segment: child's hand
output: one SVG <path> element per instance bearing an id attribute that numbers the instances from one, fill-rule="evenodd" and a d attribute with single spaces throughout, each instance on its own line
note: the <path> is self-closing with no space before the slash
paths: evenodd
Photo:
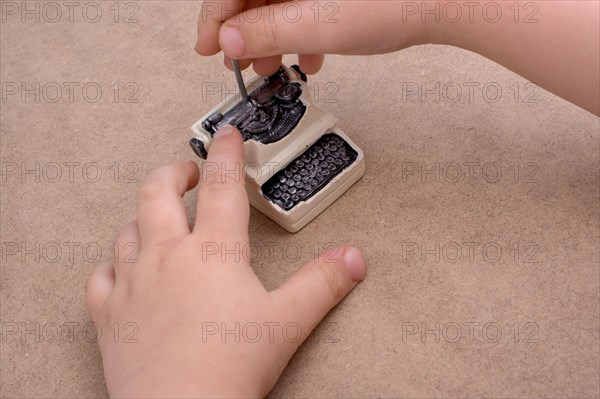
<path id="1" fill-rule="evenodd" d="M 243 177 L 230 174 L 243 160 L 243 143 L 239 132 L 232 128 L 225 128 L 216 134 L 207 159 L 225 173 L 206 176 L 200 184 L 195 228 L 191 232 L 182 195 L 197 184 L 200 172 L 194 162 L 170 164 L 150 174 L 141 188 L 138 197 L 137 220 L 126 225 L 118 235 L 118 245 L 133 242 L 140 248 L 137 263 L 116 262 L 98 267 L 89 278 L 86 289 L 86 303 L 92 318 L 101 328 L 100 346 L 108 390 L 113 397 L 134 397 L 263 396 L 272 388 L 291 357 L 316 324 L 366 275 L 366 265 L 360 252 L 352 248 L 340 248 L 321 255 L 319 261 L 307 264 L 277 290 L 267 293 L 247 261 L 251 256 L 239 252 L 248 248 L 249 205 Z M 136 335 L 124 340 L 125 332 L 136 331 Z M 119 339 L 115 339 L 114 329 L 120 329 Z"/>
<path id="2" fill-rule="evenodd" d="M 413 45 L 426 43 L 428 39 L 427 29 L 420 20 L 413 18 L 405 23 L 400 20 L 404 6 L 402 1 L 373 0 L 363 1 L 265 1 L 259 2 L 263 7 L 257 7 L 257 3 L 234 0 L 208 0 L 203 2 L 198 22 L 198 38 L 195 50 L 202 55 L 213 55 L 223 50 L 225 54 L 225 64 L 231 69 L 231 58 L 241 59 L 240 64 L 244 69 L 253 62 L 254 70 L 260 75 L 268 75 L 276 71 L 281 64 L 282 54 L 297 53 L 301 70 L 310 75 L 318 72 L 323 62 L 323 54 L 380 54 L 399 50 Z"/>
<path id="3" fill-rule="evenodd" d="M 378 0 L 330 0 L 318 1 L 262 0 L 255 2 L 240 0 L 205 0 L 199 20 L 196 51 L 202 55 L 213 55 L 223 50 L 230 70 L 230 58 L 240 59 L 240 65 L 245 68 L 253 61 L 255 71 L 262 75 L 270 75 L 280 66 L 282 54 L 299 54 L 300 68 L 307 73 L 316 73 L 322 65 L 323 57 L 316 54 L 370 55 L 397 51 L 414 45 L 431 43 L 452 45 L 478 53 L 518 73 L 538 85 L 596 114 L 600 115 L 600 42 L 599 28 L 600 2 L 567 0 L 516 2 L 500 1 L 466 2 Z"/>

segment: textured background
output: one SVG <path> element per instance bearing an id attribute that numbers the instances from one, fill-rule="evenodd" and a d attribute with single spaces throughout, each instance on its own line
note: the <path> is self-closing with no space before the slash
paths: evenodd
<path id="1" fill-rule="evenodd" d="M 261 252 L 253 267 L 268 289 L 277 286 L 302 264 L 330 243 L 355 245 L 366 253 L 370 276 L 329 315 L 309 344 L 300 349 L 272 393 L 273 397 L 512 397 L 561 396 L 594 397 L 599 395 L 599 119 L 540 89 L 505 69 L 474 54 L 449 47 L 425 46 L 379 57 L 328 57 L 322 73 L 309 79 L 317 105 L 337 115 L 343 128 L 365 152 L 368 168 L 365 177 L 301 232 L 291 236 L 254 209 L 251 218 L 251 238 Z M 114 233 L 135 214 L 135 193 L 145 173 L 167 162 L 194 158 L 187 144 L 191 125 L 222 98 L 215 90 L 235 90 L 233 75 L 222 67 L 220 57 L 200 58 L 193 50 L 199 1 L 137 1 L 134 6 L 110 2 L 100 3 L 103 13 L 97 24 L 83 20 L 81 2 L 70 23 L 65 5 L 59 22 L 49 8 L 39 22 L 5 14 L 0 27 L 1 78 L 4 98 L 1 104 L 2 171 L 1 214 L 2 242 L 1 287 L 2 350 L 0 376 L 2 397 L 96 397 L 106 395 L 98 352 L 83 302 L 84 280 L 97 263 L 112 258 Z M 57 328 L 73 327 L 72 334 L 56 336 Z M 22 98 L 22 85 L 34 91 Z M 186 198 L 189 205 L 195 202 L 195 191 Z M 97 87 L 103 92 L 95 102 Z"/>

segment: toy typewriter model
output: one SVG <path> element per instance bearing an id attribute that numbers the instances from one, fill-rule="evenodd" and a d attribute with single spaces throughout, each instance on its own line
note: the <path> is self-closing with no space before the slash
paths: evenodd
<path id="1" fill-rule="evenodd" d="M 247 86 L 240 102 L 238 96 L 232 95 L 192 126 L 193 134 L 190 145 L 198 156 L 205 160 L 214 133 L 224 125 L 232 125 L 239 129 L 245 139 L 246 187 L 251 205 L 258 209 L 290 232 L 297 232 L 331 204 L 363 176 L 365 168 L 363 151 L 336 125 L 337 119 L 332 115 L 321 110 L 311 103 L 305 76 L 295 64 L 290 68 L 283 66 L 274 74 L 266 78 L 256 76 Z M 242 77 L 238 69 L 237 73 L 239 83 Z M 252 173 L 248 172 L 251 165 Z"/>

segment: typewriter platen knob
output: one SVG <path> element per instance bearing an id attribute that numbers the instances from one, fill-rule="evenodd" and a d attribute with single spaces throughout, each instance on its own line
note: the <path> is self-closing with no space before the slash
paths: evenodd
<path id="1" fill-rule="evenodd" d="M 195 154 L 202 159 L 206 159 L 207 157 L 207 151 L 204 142 L 196 138 L 192 138 L 189 142 L 190 145 Z"/>
<path id="2" fill-rule="evenodd" d="M 302 90 L 299 84 L 292 83 L 285 86 L 281 89 L 279 93 L 275 96 L 282 101 L 287 102 L 292 102 L 296 100 L 301 94 Z"/>

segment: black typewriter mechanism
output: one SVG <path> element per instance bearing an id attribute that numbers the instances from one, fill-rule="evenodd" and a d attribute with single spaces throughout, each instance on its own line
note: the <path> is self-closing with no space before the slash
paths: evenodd
<path id="1" fill-rule="evenodd" d="M 242 100 L 224 114 L 218 113 L 212 114 L 202 122 L 202 127 L 213 135 L 221 127 L 228 124 L 237 127 L 242 134 L 245 140 L 254 140 L 266 144 L 277 142 L 291 132 L 301 119 L 307 108 L 300 99 L 302 91 L 301 85 L 296 82 L 292 82 L 281 67 L 276 73 L 266 78 L 264 83 L 250 93 L 247 101 Z M 302 80 L 306 81 L 305 75 L 300 73 Z M 298 71 L 297 66 L 292 67 Z"/>

